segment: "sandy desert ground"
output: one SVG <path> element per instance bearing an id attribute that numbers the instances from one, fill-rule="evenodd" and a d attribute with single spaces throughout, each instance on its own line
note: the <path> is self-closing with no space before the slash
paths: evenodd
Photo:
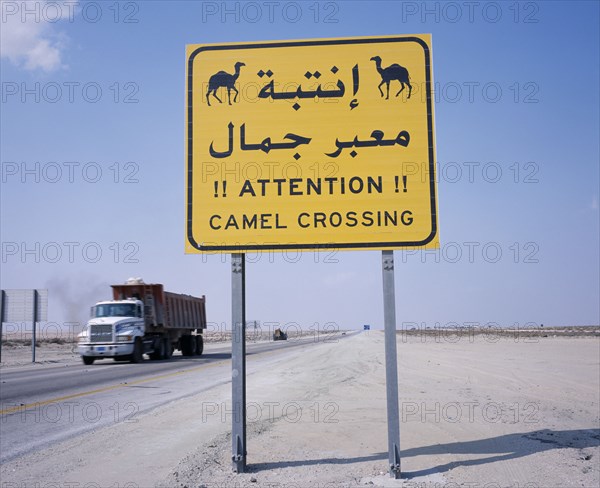
<path id="1" fill-rule="evenodd" d="M 600 486 L 600 339 L 596 334 L 588 337 L 483 335 L 398 334 L 403 480 L 392 480 L 387 473 L 384 347 L 383 332 L 371 331 L 340 340 L 291 349 L 285 356 L 269 353 L 248 358 L 248 473 L 234 474 L 231 469 L 231 394 L 229 383 L 158 408 L 130 423 L 117 424 L 5 463 L 0 471 L 3 488 L 76 486 L 161 487 L 349 487 L 378 486 L 422 488 L 487 487 L 551 488 Z M 47 361 L 75 361 L 68 351 Z"/>

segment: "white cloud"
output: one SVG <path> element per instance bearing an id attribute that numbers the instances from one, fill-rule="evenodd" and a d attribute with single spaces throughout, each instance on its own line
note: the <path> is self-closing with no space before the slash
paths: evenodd
<path id="1" fill-rule="evenodd" d="M 36 1 L 18 2 L 1 0 L 1 10 L 2 14 L 0 34 L 0 57 L 9 59 L 14 65 L 30 70 L 40 69 L 47 72 L 54 71 L 65 67 L 62 60 L 67 37 L 56 30 L 56 22 L 49 22 L 44 16 L 46 1 Z M 26 8 L 29 14 L 23 14 Z"/>

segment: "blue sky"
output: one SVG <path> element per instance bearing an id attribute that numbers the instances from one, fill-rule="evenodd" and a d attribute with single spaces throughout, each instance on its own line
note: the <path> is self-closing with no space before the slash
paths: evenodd
<path id="1" fill-rule="evenodd" d="M 599 324 L 599 213 L 599 2 L 270 2 L 80 2 L 71 9 L 69 2 L 2 2 L 2 104 L 1 127 L 2 195 L 1 200 L 2 288 L 49 288 L 49 320 L 59 323 L 84 320 L 91 302 L 108 297 L 109 285 L 137 275 L 173 291 L 206 295 L 208 318 L 213 328 L 230 327 L 230 263 L 228 255 L 184 255 L 184 134 L 185 44 L 431 33 L 436 94 L 435 119 L 438 168 L 440 251 L 396 252 L 396 300 L 398 329 L 414 322 L 428 326 L 472 323 L 570 325 Z M 247 318 L 283 325 L 296 323 L 303 328 L 382 326 L 381 252 L 247 254 Z"/>

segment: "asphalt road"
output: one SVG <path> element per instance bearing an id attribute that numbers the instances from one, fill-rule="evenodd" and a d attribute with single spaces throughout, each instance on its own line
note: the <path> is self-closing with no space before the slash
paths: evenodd
<path id="1" fill-rule="evenodd" d="M 123 422 L 136 422 L 139 415 L 164 404 L 202 392 L 231 381 L 231 345 L 209 344 L 201 357 L 184 357 L 177 355 L 166 361 L 145 361 L 138 364 L 115 362 L 111 360 L 98 361 L 90 366 L 77 363 L 39 368 L 19 368 L 0 371 L 0 462 L 4 462 L 55 443 L 96 429 Z M 310 347 L 316 343 L 314 337 L 284 341 L 246 344 L 247 356 L 275 354 L 284 354 L 289 348 Z M 346 336 L 340 335 L 330 339 L 336 341 Z"/>

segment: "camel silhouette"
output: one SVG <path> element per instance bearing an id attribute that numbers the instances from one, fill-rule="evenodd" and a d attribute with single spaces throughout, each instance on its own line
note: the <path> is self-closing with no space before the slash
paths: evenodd
<path id="1" fill-rule="evenodd" d="M 385 68 L 381 68 L 381 58 L 378 56 L 374 56 L 369 60 L 375 61 L 377 70 L 380 75 L 382 80 L 378 87 L 382 97 L 384 96 L 381 87 L 385 82 L 387 89 L 387 93 L 386 100 L 389 99 L 389 93 L 390 81 L 397 80 L 401 83 L 401 88 L 396 95 L 396 98 L 404 89 L 406 84 L 409 89 L 407 99 L 409 99 L 412 91 L 412 87 L 409 81 L 410 77 L 407 69 L 397 64 L 393 64 Z"/>
<path id="2" fill-rule="evenodd" d="M 235 62 L 235 74 L 230 74 L 224 71 L 220 71 L 210 77 L 208 84 L 208 89 L 206 95 L 206 99 L 209 106 L 211 105 L 210 103 L 209 96 L 211 93 L 221 104 L 222 102 L 216 93 L 221 86 L 227 88 L 229 106 L 231 104 L 231 100 L 230 96 L 232 88 L 235 92 L 234 101 L 235 104 L 239 93 L 235 86 L 235 84 L 239 76 L 241 67 L 246 65 L 242 62 Z"/>

